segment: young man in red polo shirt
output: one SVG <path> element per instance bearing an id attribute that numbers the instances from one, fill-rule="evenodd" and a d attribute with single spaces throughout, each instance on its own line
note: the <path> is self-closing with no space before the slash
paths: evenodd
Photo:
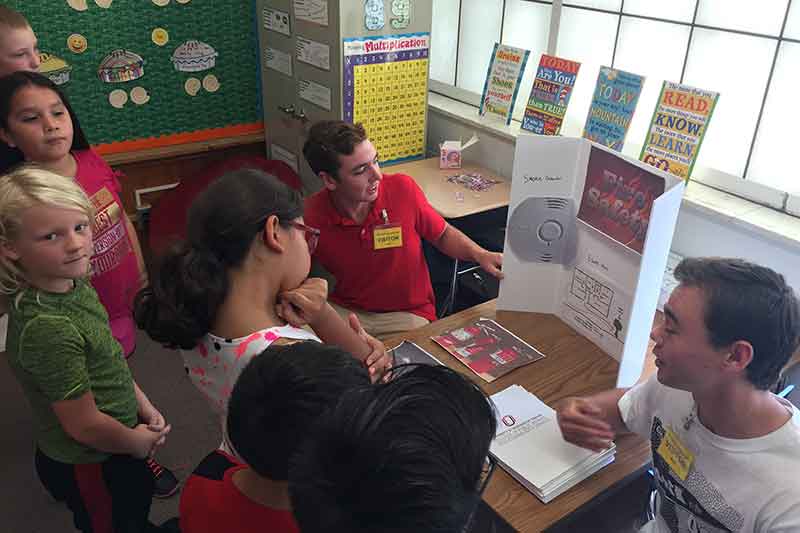
<path id="1" fill-rule="evenodd" d="M 369 334 L 380 337 L 422 326 L 436 319 L 434 295 L 420 240 L 425 239 L 445 254 L 453 258 L 477 263 L 486 271 L 501 279 L 502 254 L 485 250 L 461 232 L 448 224 L 430 205 L 412 177 L 402 174 L 382 174 L 378 162 L 378 154 L 362 126 L 338 121 L 320 121 L 311 127 L 302 152 L 310 166 L 323 182 L 325 188 L 306 200 L 304 217 L 307 224 L 322 230 L 314 259 L 336 278 L 336 285 L 328 300 L 344 315 L 354 311 Z"/>

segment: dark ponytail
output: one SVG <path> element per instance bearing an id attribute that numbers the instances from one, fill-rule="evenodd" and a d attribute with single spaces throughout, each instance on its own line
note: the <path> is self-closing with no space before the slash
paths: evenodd
<path id="1" fill-rule="evenodd" d="M 186 242 L 179 244 L 168 251 L 157 266 L 151 279 L 151 286 L 138 292 L 134 306 L 134 316 L 138 327 L 146 331 L 150 337 L 170 348 L 192 349 L 213 326 L 219 308 L 225 300 L 229 289 L 228 270 L 241 264 L 246 257 L 257 235 L 261 233 L 265 220 L 275 214 L 283 225 L 302 215 L 302 200 L 299 194 L 272 176 L 256 170 L 246 169 L 227 173 L 213 183 L 195 199 L 188 212 L 188 226 Z"/>

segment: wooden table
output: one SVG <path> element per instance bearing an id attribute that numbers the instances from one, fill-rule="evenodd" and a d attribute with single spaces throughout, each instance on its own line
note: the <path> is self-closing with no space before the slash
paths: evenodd
<path id="1" fill-rule="evenodd" d="M 430 204 L 439 214 L 448 219 L 457 218 L 487 211 L 509 205 L 511 184 L 510 180 L 478 165 L 466 164 L 460 169 L 439 169 L 439 158 L 435 157 L 384 167 L 383 170 L 385 174 L 403 173 L 412 177 L 424 192 Z M 485 191 L 479 192 L 473 192 L 458 184 L 448 182 L 446 177 L 457 174 L 471 172 L 479 173 L 485 177 L 501 181 Z M 463 201 L 458 200 L 463 194 Z M 462 193 L 457 198 L 457 193 Z"/>
<path id="2" fill-rule="evenodd" d="M 510 199 L 511 182 L 498 174 L 477 165 L 466 164 L 460 169 L 439 169 L 439 158 L 435 157 L 384 167 L 384 173 L 403 173 L 412 177 L 423 191 L 429 203 L 443 218 L 451 220 L 486 212 L 498 208 L 508 206 Z M 473 192 L 461 185 L 447 181 L 447 177 L 460 173 L 477 173 L 500 182 L 485 191 Z M 448 298 L 439 313 L 444 316 L 449 315 L 455 303 L 457 281 L 459 274 L 459 259 L 453 259 L 452 271 L 450 275 Z M 467 273 L 470 269 L 460 273 Z"/>
<path id="3" fill-rule="evenodd" d="M 437 321 L 424 327 L 386 340 L 386 347 L 394 347 L 404 339 L 411 340 L 449 366 L 469 377 L 491 395 L 513 384 L 519 384 L 550 405 L 568 396 L 590 394 L 614 387 L 618 368 L 617 362 L 554 316 L 541 314 L 504 311 L 495 311 L 495 299 Z M 617 438 L 616 461 L 558 497 L 549 504 L 544 504 L 501 469 L 496 469 L 483 498 L 501 515 L 521 532 L 539 532 L 556 523 L 617 483 L 642 470 L 650 460 L 649 443 L 635 435 L 630 434 Z M 492 383 L 485 383 L 455 358 L 430 340 L 430 336 L 461 326 L 479 317 L 492 318 L 546 355 L 543 359 L 516 370 Z"/>

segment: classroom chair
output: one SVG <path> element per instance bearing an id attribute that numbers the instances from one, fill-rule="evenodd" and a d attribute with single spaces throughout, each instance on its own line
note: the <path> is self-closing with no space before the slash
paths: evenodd
<path id="1" fill-rule="evenodd" d="M 186 231 L 186 220 L 188 209 L 194 199 L 216 179 L 229 172 L 246 168 L 261 170 L 276 177 L 293 189 L 302 192 L 302 183 L 296 172 L 283 161 L 271 160 L 258 156 L 243 155 L 230 158 L 212 165 L 198 176 L 182 180 L 177 186 L 162 195 L 151 210 L 149 217 L 148 242 L 152 254 L 157 257 L 167 250 L 170 245 L 184 238 Z"/>

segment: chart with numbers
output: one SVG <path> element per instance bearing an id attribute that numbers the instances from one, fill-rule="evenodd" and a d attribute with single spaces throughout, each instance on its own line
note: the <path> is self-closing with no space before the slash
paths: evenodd
<path id="1" fill-rule="evenodd" d="M 425 156 L 426 105 L 430 38 L 429 32 L 387 36 L 344 39 L 344 71 L 343 76 L 344 120 L 353 123 L 362 123 L 378 152 L 382 163 L 392 163 Z"/>

